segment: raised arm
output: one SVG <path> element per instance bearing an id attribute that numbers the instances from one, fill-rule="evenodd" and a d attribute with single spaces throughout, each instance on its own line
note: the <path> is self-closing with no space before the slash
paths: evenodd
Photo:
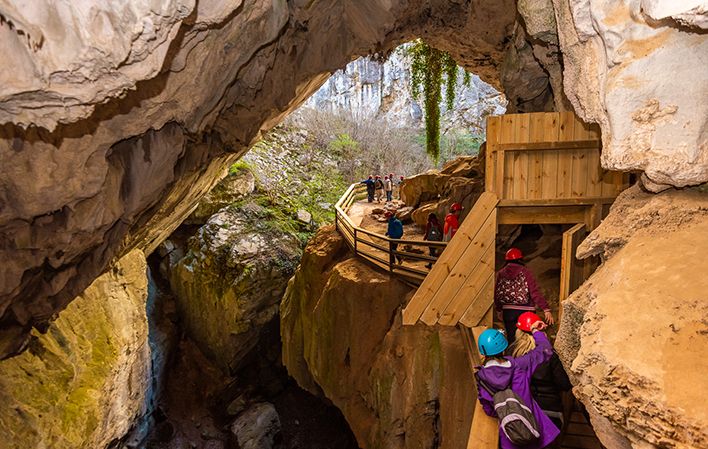
<path id="1" fill-rule="evenodd" d="M 551 359 L 553 355 L 553 349 L 546 335 L 540 331 L 536 331 L 532 334 L 536 344 L 535 348 L 526 354 L 515 359 L 516 366 L 527 371 L 531 374 L 543 363 Z"/>

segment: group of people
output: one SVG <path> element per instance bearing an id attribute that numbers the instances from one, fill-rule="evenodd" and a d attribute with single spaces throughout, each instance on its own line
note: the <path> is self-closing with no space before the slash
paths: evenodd
<path id="1" fill-rule="evenodd" d="M 478 348 L 484 359 L 477 372 L 478 397 L 486 414 L 499 418 L 501 449 L 513 449 L 517 448 L 536 449 L 558 446 L 557 439 L 563 426 L 563 404 L 561 394 L 571 389 L 570 381 L 550 343 L 543 331 L 550 324 L 554 323 L 553 317 L 531 271 L 524 265 L 522 252 L 517 248 L 510 248 L 505 255 L 506 265 L 497 273 L 494 302 L 498 316 L 504 323 L 506 336 L 498 329 L 487 329 L 478 338 Z M 544 311 L 545 323 L 535 312 L 536 306 Z"/>
<path id="2" fill-rule="evenodd" d="M 380 175 L 369 175 L 367 179 L 360 182 L 366 185 L 367 191 L 367 201 L 371 202 L 375 201 L 380 203 L 383 199 L 385 193 L 386 202 L 390 202 L 393 201 L 393 192 L 395 187 L 399 187 L 399 200 L 400 198 L 400 186 L 404 180 L 404 176 L 400 176 L 398 180 L 395 180 L 393 172 L 383 177 L 383 180 Z"/>

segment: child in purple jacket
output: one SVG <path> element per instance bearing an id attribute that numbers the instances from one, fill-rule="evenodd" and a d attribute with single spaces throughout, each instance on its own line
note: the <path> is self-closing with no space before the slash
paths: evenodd
<path id="1" fill-rule="evenodd" d="M 531 377 L 538 366 L 549 360 L 553 354 L 553 349 L 547 337 L 542 331 L 546 326 L 541 320 L 532 325 L 531 329 L 533 337 L 536 343 L 536 347 L 525 355 L 517 358 L 503 356 L 503 352 L 509 345 L 501 332 L 491 329 L 480 334 L 479 345 L 480 351 L 485 357 L 484 364 L 477 373 L 478 378 L 497 391 L 511 387 L 512 391 L 518 395 L 531 410 L 538 424 L 540 436 L 536 443 L 524 446 L 523 449 L 541 449 L 550 445 L 558 436 L 560 431 L 546 415 L 532 397 L 530 386 Z M 484 389 L 478 387 L 478 397 L 485 412 L 488 416 L 496 417 L 492 395 Z M 500 426 L 500 442 L 501 449 L 516 449 L 521 447 L 513 444 L 506 436 Z"/>

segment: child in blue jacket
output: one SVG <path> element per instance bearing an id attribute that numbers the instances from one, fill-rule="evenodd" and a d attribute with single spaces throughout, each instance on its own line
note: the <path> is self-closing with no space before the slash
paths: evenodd
<path id="1" fill-rule="evenodd" d="M 540 435 L 537 442 L 529 445 L 519 446 L 512 444 L 500 426 L 500 449 L 542 449 L 550 445 L 561 432 L 546 415 L 532 397 L 530 384 L 533 373 L 543 363 L 549 360 L 553 354 L 553 349 L 547 337 L 542 331 L 547 326 L 541 320 L 532 325 L 531 331 L 537 347 L 519 358 L 504 357 L 503 353 L 508 344 L 502 333 L 493 329 L 486 330 L 479 336 L 479 350 L 485 357 L 485 362 L 477 374 L 478 378 L 497 391 L 503 390 L 509 387 L 518 395 L 531 410 L 537 422 Z M 491 394 L 483 388 L 479 388 L 478 397 L 486 414 L 490 416 L 496 417 L 493 398 Z"/>

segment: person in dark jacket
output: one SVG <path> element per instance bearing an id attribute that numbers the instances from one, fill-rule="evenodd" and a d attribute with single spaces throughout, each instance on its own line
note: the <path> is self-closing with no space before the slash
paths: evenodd
<path id="1" fill-rule="evenodd" d="M 392 211 L 386 211 L 385 216 L 388 220 L 388 226 L 387 231 L 385 235 L 393 239 L 400 239 L 403 235 L 403 226 L 401 221 L 395 217 Z M 397 259 L 398 264 L 402 264 L 403 261 L 400 255 L 394 255 L 392 252 L 390 255 L 390 263 L 393 264 Z M 391 243 L 390 247 L 392 251 L 396 251 L 399 243 Z"/>
<path id="2" fill-rule="evenodd" d="M 504 323 L 509 344 L 513 343 L 515 339 L 516 324 L 520 315 L 528 311 L 533 312 L 537 307 L 543 310 L 547 324 L 553 324 L 554 320 L 547 302 L 540 290 L 534 276 L 530 270 L 523 265 L 523 253 L 517 248 L 510 248 L 505 255 L 507 263 L 502 269 L 497 272 L 494 298 L 497 314 Z"/>
<path id="3" fill-rule="evenodd" d="M 542 331 L 546 326 L 541 320 L 532 324 L 531 330 L 533 338 L 536 344 L 535 348 L 523 356 L 516 358 L 502 356 L 508 344 L 502 333 L 494 329 L 487 329 L 480 335 L 478 343 L 480 352 L 484 357 L 484 363 L 477 373 L 478 397 L 484 411 L 488 416 L 497 417 L 492 394 L 481 386 L 481 382 L 492 388 L 494 392 L 510 388 L 530 409 L 538 425 L 539 436 L 537 442 L 523 446 L 523 449 L 540 449 L 548 447 L 558 436 L 560 431 L 544 413 L 539 405 L 533 398 L 531 392 L 531 377 L 540 365 L 550 360 L 553 354 L 553 349 L 547 337 Z M 521 449 L 512 443 L 500 425 L 499 440 L 501 449 Z"/>
<path id="4" fill-rule="evenodd" d="M 375 196 L 377 203 L 380 203 L 383 198 L 384 194 L 384 184 L 379 175 L 376 175 L 374 180 L 375 192 Z"/>
<path id="5" fill-rule="evenodd" d="M 362 184 L 366 184 L 367 194 L 367 201 L 370 203 L 374 201 L 375 186 L 375 182 L 373 176 L 374 175 L 369 175 L 368 179 L 361 181 Z"/>
<path id="6" fill-rule="evenodd" d="M 543 411 L 560 430 L 564 426 L 562 393 L 571 390 L 572 384 L 558 356 L 554 351 L 552 357 L 547 361 L 539 365 L 533 373 L 531 381 L 531 392 L 534 399 L 539 405 Z M 511 355 L 516 358 L 526 355 L 536 347 L 536 343 L 530 332 L 532 324 L 541 320 L 539 316 L 532 312 L 524 312 L 517 321 L 516 340 L 511 349 Z"/>
<path id="7" fill-rule="evenodd" d="M 424 236 L 424 240 L 429 241 L 442 241 L 443 235 L 442 229 L 435 213 L 429 213 Z M 437 256 L 437 248 L 433 247 L 429 247 L 429 254 L 432 258 Z M 428 269 L 432 268 L 432 263 L 428 263 L 426 266 Z"/>

